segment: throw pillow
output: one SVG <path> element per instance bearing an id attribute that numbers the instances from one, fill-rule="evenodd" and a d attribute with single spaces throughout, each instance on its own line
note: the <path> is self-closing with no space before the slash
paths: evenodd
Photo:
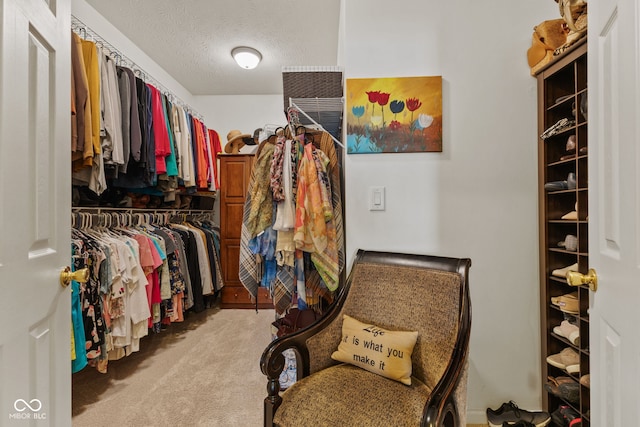
<path id="1" fill-rule="evenodd" d="M 343 315 L 342 338 L 337 350 L 331 355 L 332 359 L 357 366 L 380 375 L 400 382 L 407 385 L 411 385 L 412 362 L 411 355 L 418 336 L 418 332 L 404 331 L 395 331 L 384 329 L 372 324 L 363 323 L 347 315 Z"/>

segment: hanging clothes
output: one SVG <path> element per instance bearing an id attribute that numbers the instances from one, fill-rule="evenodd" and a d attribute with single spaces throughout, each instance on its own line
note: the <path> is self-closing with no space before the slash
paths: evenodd
<path id="1" fill-rule="evenodd" d="M 169 93 L 135 75 L 132 69 L 122 65 L 122 56 L 111 48 L 109 54 L 92 41 L 82 40 L 78 34 L 72 32 L 71 103 L 71 145 L 73 172 L 73 186 L 86 188 L 97 196 L 88 202 L 108 206 L 131 206 L 132 202 L 123 199 L 127 192 L 150 194 L 162 197 L 162 202 L 173 202 L 181 185 L 188 194 L 200 190 L 214 191 L 218 189 L 216 156 L 221 149 L 218 134 L 207 128 L 199 118 L 190 113 L 188 108 L 176 104 Z"/>
<path id="2" fill-rule="evenodd" d="M 101 54 L 101 84 L 102 114 L 101 143 L 103 158 L 106 170 L 107 177 L 112 177 L 115 172 L 115 168 L 124 163 L 123 148 L 122 125 L 122 118 L 120 96 L 115 61 L 107 55 Z"/>
<path id="3" fill-rule="evenodd" d="M 205 135 L 203 126 L 201 122 L 194 118 L 193 122 L 195 134 L 195 140 L 196 144 L 195 157 L 197 160 L 196 164 L 197 176 L 197 185 L 198 189 L 208 189 L 209 165 Z"/>
<path id="4" fill-rule="evenodd" d="M 193 159 L 193 150 L 190 143 L 191 139 L 190 129 L 187 123 L 187 118 L 183 108 L 174 104 L 172 107 L 172 128 L 174 132 L 174 138 L 178 153 L 178 175 L 183 181 L 183 185 L 188 188 L 196 186 L 195 179 L 195 175 Z"/>
<path id="5" fill-rule="evenodd" d="M 87 165 L 91 165 L 93 157 L 92 133 L 91 122 L 91 104 L 89 94 L 89 86 L 84 59 L 82 52 L 82 40 L 74 33 L 72 33 L 71 58 L 72 68 L 72 85 L 73 95 L 72 99 L 75 113 L 72 117 L 72 162 L 75 164 L 74 169 Z M 85 151 L 85 141 L 87 141 L 87 147 Z"/>
<path id="6" fill-rule="evenodd" d="M 218 132 L 212 129 L 208 130 L 213 160 L 212 158 L 213 174 L 213 180 L 211 185 L 209 190 L 216 191 L 220 189 L 220 184 L 218 166 L 218 156 L 222 151 L 222 147 L 220 138 Z"/>
<path id="7" fill-rule="evenodd" d="M 75 129 L 75 151 L 73 151 L 74 143 L 72 138 L 72 164 L 73 172 L 72 176 L 74 185 L 86 185 L 93 192 L 98 195 L 105 191 L 107 186 L 105 177 L 100 138 L 101 120 L 100 96 L 101 87 L 100 60 L 98 51 L 95 44 L 81 39 L 73 32 L 72 41 L 72 74 L 73 92 L 75 96 L 75 126 L 72 122 L 72 133 Z M 85 81 L 87 92 L 85 92 Z"/>
<path id="8" fill-rule="evenodd" d="M 81 285 L 75 280 L 71 282 L 71 300 L 72 334 L 73 341 L 72 362 L 72 373 L 78 372 L 87 366 L 88 360 L 85 345 L 85 333 L 82 313 L 81 296 Z M 80 255 L 72 254 L 73 263 L 71 263 L 72 271 L 75 271 L 76 265 L 81 265 L 81 263 L 76 263 L 76 258 Z"/>
<path id="9" fill-rule="evenodd" d="M 122 143 L 123 153 L 122 151 L 123 162 L 114 173 L 116 177 L 120 171 L 126 173 L 130 155 L 131 145 L 131 106 L 132 102 L 131 93 L 131 84 L 128 75 L 123 67 L 116 66 L 116 75 L 119 93 L 121 117 L 121 125 Z"/>
<path id="10" fill-rule="evenodd" d="M 259 146 L 245 201 L 240 245 L 240 281 L 253 297 L 257 298 L 258 286 L 270 287 L 276 312 L 283 313 L 294 303 L 300 308 L 318 305 L 321 299 L 331 302 L 339 284 L 340 275 L 344 268 L 344 248 L 340 172 L 337 154 L 330 135 L 325 132 L 315 132 L 309 137 L 315 139 L 313 144 L 303 137 L 288 140 L 283 136 L 276 137 L 275 144 L 265 141 Z M 272 229 L 275 233 L 275 275 L 270 269 L 270 264 L 265 261 L 266 248 L 270 248 Z"/>
<path id="11" fill-rule="evenodd" d="M 204 302 L 208 295 L 214 296 L 223 286 L 219 262 L 219 234 L 209 221 L 162 225 L 145 222 L 141 225 L 109 229 L 104 227 L 73 229 L 72 252 L 74 270 L 86 267 L 90 269 L 89 281 L 84 285 L 73 284 L 78 287 L 78 293 L 72 293 L 73 301 L 72 309 L 73 349 L 72 369 L 76 372 L 88 364 L 95 367 L 99 372 L 106 373 L 109 360 L 117 360 L 139 351 L 141 339 L 151 331 L 160 333 L 163 325 L 184 321 L 186 310 L 201 311 L 210 303 Z M 187 260 L 192 260 L 196 268 L 192 269 Z M 186 233 L 189 237 L 182 239 Z"/>

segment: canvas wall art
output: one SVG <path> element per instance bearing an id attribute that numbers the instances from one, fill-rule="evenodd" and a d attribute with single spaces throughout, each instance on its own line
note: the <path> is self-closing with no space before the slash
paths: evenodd
<path id="1" fill-rule="evenodd" d="M 428 76 L 426 77 L 378 78 L 369 78 L 347 79 L 346 87 L 347 101 L 347 152 L 351 154 L 430 152 L 442 152 L 442 76 Z"/>

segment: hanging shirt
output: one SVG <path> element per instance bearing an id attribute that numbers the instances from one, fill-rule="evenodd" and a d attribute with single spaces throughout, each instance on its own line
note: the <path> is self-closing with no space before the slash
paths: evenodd
<path id="1" fill-rule="evenodd" d="M 198 119 L 193 119 L 196 138 L 196 149 L 197 169 L 197 187 L 200 189 L 204 189 L 208 188 L 208 169 L 209 165 L 205 142 L 205 137 L 202 124 Z"/>
<path id="2" fill-rule="evenodd" d="M 211 147 L 211 151 L 213 159 L 212 163 L 213 175 L 213 179 L 212 184 L 210 187 L 211 190 L 219 190 L 220 188 L 219 180 L 218 161 L 218 156 L 222 151 L 221 143 L 219 135 L 214 129 L 210 129 L 208 130 Z"/>
<path id="3" fill-rule="evenodd" d="M 123 150 L 122 127 L 122 118 L 119 87 L 118 86 L 117 74 L 114 61 L 109 57 L 103 54 L 102 58 L 101 77 L 101 94 L 103 114 L 103 128 L 101 133 L 102 139 L 101 138 L 104 165 L 120 165 L 124 163 Z"/>
<path id="4" fill-rule="evenodd" d="M 135 75 L 131 69 L 123 67 L 124 72 L 126 73 L 129 79 L 131 104 L 130 113 L 130 119 L 129 121 L 130 127 L 129 131 L 130 135 L 130 157 L 136 162 L 140 162 L 141 158 L 142 142 L 142 135 L 139 109 L 137 85 Z"/>
<path id="5" fill-rule="evenodd" d="M 84 59 L 82 52 L 82 40 L 78 35 L 72 32 L 71 58 L 73 80 L 72 85 L 74 95 L 75 115 L 71 118 L 74 120 L 76 132 L 72 140 L 72 150 L 73 154 L 72 159 L 78 166 L 85 166 L 85 160 L 92 161 L 93 153 L 91 119 L 91 103 L 89 97 L 89 86 Z M 87 142 L 87 149 L 85 152 L 85 139 Z"/>
<path id="6" fill-rule="evenodd" d="M 152 127 L 153 131 L 155 146 L 155 170 L 156 176 L 167 172 L 166 158 L 171 152 L 171 148 L 164 115 L 164 110 L 160 93 L 156 88 L 151 85 L 147 84 L 147 87 L 150 89 L 151 95 Z"/>
<path id="7" fill-rule="evenodd" d="M 124 68 L 119 66 L 116 68 L 118 88 L 120 100 L 122 145 L 123 151 L 122 150 L 123 163 L 118 167 L 118 172 L 126 173 L 130 155 L 131 147 L 131 142 L 130 138 L 131 134 L 131 90 L 129 77 Z"/>
<path id="8" fill-rule="evenodd" d="M 178 169 L 175 151 L 175 143 L 174 136 L 173 132 L 171 128 L 169 116 L 168 111 L 172 111 L 167 107 L 168 101 L 164 95 L 161 96 L 162 102 L 164 121 L 167 132 L 169 143 L 169 153 L 166 158 L 166 172 L 169 177 L 178 177 Z"/>
<path id="9" fill-rule="evenodd" d="M 100 131 L 101 109 L 100 105 L 101 101 L 100 89 L 101 79 L 101 66 L 99 62 L 99 55 L 95 43 L 85 40 L 81 40 L 81 46 L 87 78 L 89 91 L 89 99 L 91 111 L 91 143 L 94 155 L 101 153 Z"/>
<path id="10" fill-rule="evenodd" d="M 192 129 L 190 125 L 191 121 L 187 114 L 182 107 L 178 107 L 178 112 L 177 112 L 180 125 L 181 138 L 180 139 L 180 165 L 182 169 L 182 176 L 185 187 L 196 187 L 196 172 L 194 160 L 194 152 L 192 142 Z"/>

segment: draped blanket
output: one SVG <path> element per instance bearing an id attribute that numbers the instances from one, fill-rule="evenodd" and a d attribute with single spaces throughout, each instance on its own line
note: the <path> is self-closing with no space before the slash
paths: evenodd
<path id="1" fill-rule="evenodd" d="M 281 137 L 275 145 L 265 141 L 258 151 L 258 157 L 251 175 L 245 203 L 241 235 L 240 262 L 240 281 L 253 297 L 257 298 L 258 286 L 270 286 L 276 312 L 284 313 L 295 299 L 296 293 L 298 306 L 303 308 L 308 304 L 315 304 L 321 297 L 329 301 L 333 300 L 333 293 L 339 286 L 339 278 L 345 264 L 340 168 L 337 154 L 331 137 L 326 131 L 314 135 L 318 148 L 309 143 L 303 147 L 296 141 L 286 141 Z M 271 263 L 266 271 L 263 257 L 258 252 L 265 242 L 258 243 L 255 238 L 266 230 L 270 232 L 261 238 L 273 238 L 273 230 L 277 230 L 275 263 Z M 288 228 L 290 220 L 283 223 L 278 217 L 278 208 L 295 208 L 294 228 Z M 277 265 L 274 279 L 272 266 Z M 307 295 L 314 295 L 308 302 Z"/>

